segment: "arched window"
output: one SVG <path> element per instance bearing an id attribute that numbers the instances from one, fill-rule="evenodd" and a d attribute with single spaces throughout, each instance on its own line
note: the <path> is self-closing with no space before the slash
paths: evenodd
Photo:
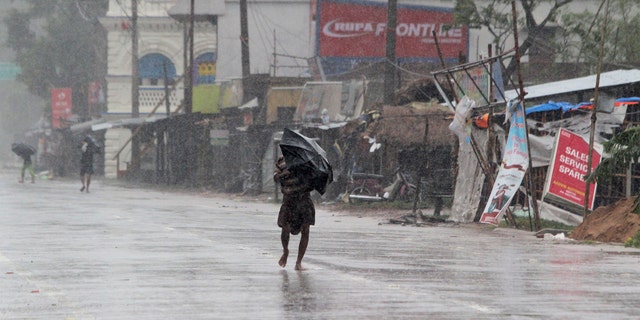
<path id="1" fill-rule="evenodd" d="M 174 83 L 176 76 L 176 68 L 172 61 L 164 55 L 157 53 L 151 53 L 153 54 L 148 54 L 139 59 L 139 73 L 140 85 L 163 86 L 165 77 L 164 73 L 166 68 L 166 76 L 168 80 L 168 85 L 172 85 Z"/>
<path id="2" fill-rule="evenodd" d="M 194 76 L 194 85 L 207 84 L 211 84 L 215 83 L 216 67 L 216 58 L 214 53 L 208 52 L 210 53 L 205 53 L 199 56 L 195 59 Z"/>

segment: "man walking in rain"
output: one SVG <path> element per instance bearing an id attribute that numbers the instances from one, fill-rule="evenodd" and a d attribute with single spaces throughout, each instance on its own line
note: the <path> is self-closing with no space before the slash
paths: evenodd
<path id="1" fill-rule="evenodd" d="M 290 234 L 296 235 L 301 232 L 301 237 L 299 245 L 297 258 L 295 266 L 295 270 L 303 270 L 301 263 L 307 248 L 309 238 L 310 226 L 315 224 L 315 208 L 309 193 L 314 189 L 305 175 L 301 171 L 296 171 L 295 174 L 288 170 L 287 166 L 283 157 L 280 157 L 276 163 L 276 168 L 274 172 L 274 181 L 280 184 L 283 195 L 283 201 L 279 213 L 277 222 L 281 230 L 281 240 L 283 249 L 283 253 L 279 261 L 279 265 L 284 268 L 286 265 L 289 253 L 288 246 Z"/>
<path id="2" fill-rule="evenodd" d="M 28 171 L 31 177 L 31 183 L 35 183 L 35 176 L 31 155 L 27 154 L 20 155 L 23 159 L 23 165 L 21 171 L 21 178 L 18 182 L 22 183 L 24 182 L 25 172 L 26 171 Z"/>
<path id="3" fill-rule="evenodd" d="M 80 170 L 80 174 L 82 185 L 80 190 L 81 192 L 85 191 L 89 194 L 89 188 L 91 181 L 91 177 L 94 172 L 93 164 L 94 160 L 93 155 L 100 152 L 99 148 L 96 144 L 91 137 L 87 136 L 82 142 L 80 146 L 81 151 Z"/>
<path id="4" fill-rule="evenodd" d="M 36 153 L 36 149 L 31 146 L 24 143 L 12 143 L 11 150 L 17 155 L 23 159 L 23 165 L 21 171 L 21 177 L 19 181 L 20 183 L 24 183 L 25 171 L 28 171 L 31 176 L 32 183 L 35 183 L 35 175 L 31 156 Z"/>

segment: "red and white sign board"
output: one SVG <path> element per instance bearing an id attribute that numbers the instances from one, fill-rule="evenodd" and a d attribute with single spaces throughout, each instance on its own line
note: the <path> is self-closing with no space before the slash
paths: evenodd
<path id="1" fill-rule="evenodd" d="M 88 85 L 88 102 L 90 105 L 94 105 L 100 103 L 102 99 L 101 94 L 102 96 L 102 86 L 100 82 L 89 82 Z"/>
<path id="2" fill-rule="evenodd" d="M 560 128 L 558 135 L 557 140 L 552 159 L 552 162 L 548 170 L 543 196 L 545 200 L 567 206 L 575 209 L 584 208 L 585 200 L 586 183 L 583 178 L 587 174 L 588 162 L 589 145 L 587 141 L 578 135 L 568 130 Z M 601 159 L 601 153 L 595 150 L 597 149 L 602 150 L 601 145 L 595 146 L 592 155 L 592 167 L 591 172 L 597 167 Z M 596 190 L 596 184 L 592 183 L 590 187 L 589 198 L 589 210 L 593 209 L 594 201 Z"/>
<path id="3" fill-rule="evenodd" d="M 52 128 L 61 128 L 61 119 L 68 119 L 72 114 L 72 93 L 71 88 L 55 88 L 51 90 L 51 98 L 52 120 Z"/>
<path id="4" fill-rule="evenodd" d="M 343 57 L 347 58 L 384 57 L 385 53 L 387 12 L 387 3 L 340 0 L 318 0 L 318 55 L 322 57 Z M 464 26 L 453 26 L 454 14 L 453 9 L 422 6 L 398 6 L 397 11 L 396 42 L 396 58 L 438 58 L 438 53 L 433 35 L 435 30 L 444 58 L 457 58 L 460 53 L 467 54 L 468 40 L 468 28 Z"/>

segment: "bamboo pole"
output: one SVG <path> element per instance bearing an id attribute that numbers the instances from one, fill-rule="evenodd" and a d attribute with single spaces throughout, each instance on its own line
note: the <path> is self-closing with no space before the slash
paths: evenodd
<path id="1" fill-rule="evenodd" d="M 606 27 L 608 22 L 609 0 L 606 0 L 605 12 L 605 16 L 602 28 L 597 69 L 596 82 L 595 86 L 593 106 L 591 112 L 591 121 L 590 132 L 589 147 L 586 176 L 591 175 L 591 170 L 593 158 L 592 156 L 594 145 L 594 138 L 597 119 L 597 115 L 598 97 L 603 56 L 604 54 L 604 41 L 606 34 Z M 585 192 L 584 212 L 583 217 L 585 217 L 589 214 L 590 188 L 591 183 L 586 183 Z"/>
<path id="2" fill-rule="evenodd" d="M 525 126 L 525 133 L 527 141 L 527 145 L 529 162 L 528 168 L 526 174 L 526 184 L 533 201 L 531 201 L 534 211 L 534 222 L 536 230 L 541 230 L 539 212 L 537 204 L 537 200 L 534 193 L 532 177 L 531 173 L 532 169 L 531 150 L 529 136 L 529 132 L 525 114 L 524 124 Z M 519 91 L 518 99 L 524 110 L 524 97 L 526 94 L 523 83 L 522 77 L 522 73 L 520 64 L 521 56 L 519 44 L 517 25 L 517 14 L 515 1 L 512 1 L 512 10 L 514 34 L 514 40 L 516 49 L 515 52 L 516 66 L 517 70 Z"/>

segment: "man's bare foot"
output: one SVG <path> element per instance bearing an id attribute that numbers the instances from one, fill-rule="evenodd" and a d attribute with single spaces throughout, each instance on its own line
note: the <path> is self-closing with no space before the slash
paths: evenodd
<path id="1" fill-rule="evenodd" d="M 85 190 L 85 186 L 83 186 L 80 190 L 80 192 L 83 192 Z"/>
<path id="2" fill-rule="evenodd" d="M 285 267 L 287 262 L 288 256 L 288 250 L 285 250 L 282 255 L 280 259 L 278 264 L 283 268 Z"/>
<path id="3" fill-rule="evenodd" d="M 295 270 L 300 271 L 302 271 L 307 270 L 301 266 L 301 263 L 296 263 L 295 268 Z"/>

